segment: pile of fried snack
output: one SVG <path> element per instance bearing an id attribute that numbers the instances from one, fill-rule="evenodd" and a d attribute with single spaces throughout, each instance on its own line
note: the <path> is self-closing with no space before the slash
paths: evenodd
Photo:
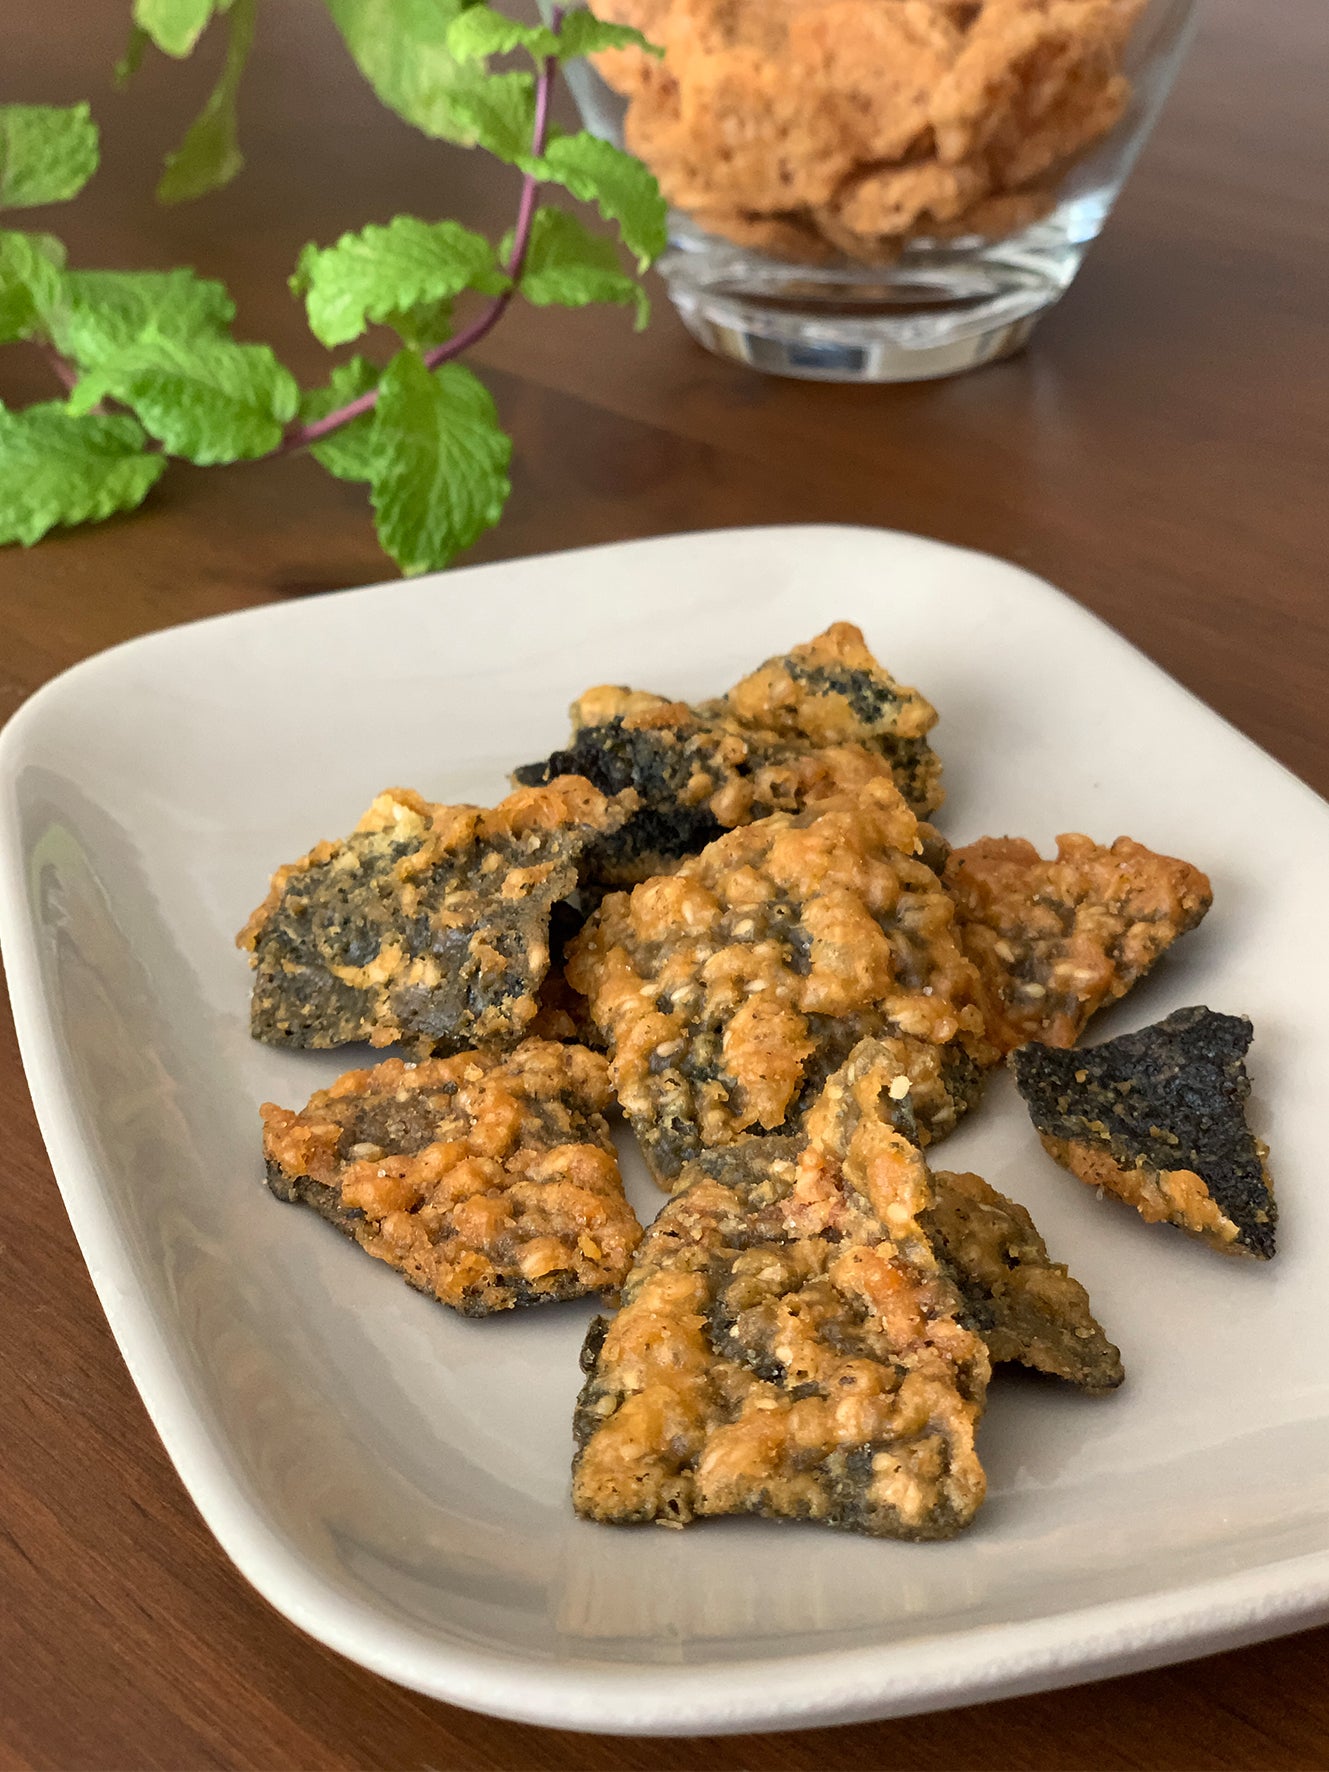
<path id="1" fill-rule="evenodd" d="M 381 793 L 354 831 L 281 868 L 240 938 L 255 966 L 251 1030 L 259 1040 L 295 1047 L 397 1044 L 413 1054 L 347 1073 L 298 1112 L 263 1106 L 268 1185 L 283 1199 L 306 1203 L 427 1294 L 469 1316 L 600 1293 L 620 1308 L 594 1322 L 584 1348 L 573 1491 L 579 1513 L 609 1523 L 748 1514 L 807 1519 L 887 1537 L 945 1538 L 970 1522 L 985 1493 L 974 1438 L 994 1362 L 1017 1362 L 1098 1393 L 1119 1385 L 1123 1370 L 1080 1285 L 1050 1256 L 1027 1211 L 976 1176 L 932 1169 L 929 1157 L 1008 1055 L 1044 1145 L 1081 1179 L 1230 1251 L 1272 1255 L 1275 1216 L 1263 1153 L 1245 1123 L 1247 1021 L 1199 1007 L 1098 1047 L 1072 1049 L 1094 1010 L 1122 995 L 1210 905 L 1205 875 L 1129 840 L 1063 836 L 1053 860 L 1006 836 L 952 850 L 928 820 L 943 798 L 929 702 L 883 670 L 855 627 L 843 622 L 695 706 L 624 687 L 592 688 L 575 704 L 568 748 L 515 772 L 516 790 L 493 809 L 433 804 L 407 789 Z M 668 1201 L 644 1235 L 625 1197 L 606 1115 L 618 1104 Z"/>
<path id="2" fill-rule="evenodd" d="M 1005 236 L 1048 213 L 1067 166 L 1119 122 L 1132 94 L 1123 64 L 1127 41 L 1146 0 L 596 0 L 599 15 L 640 29 L 664 52 L 661 60 L 638 49 L 609 50 L 595 59 L 602 76 L 626 99 L 625 142 L 654 172 L 667 198 L 715 235 L 795 261 L 816 262 L 840 254 L 868 263 L 889 259 L 910 237 Z"/>

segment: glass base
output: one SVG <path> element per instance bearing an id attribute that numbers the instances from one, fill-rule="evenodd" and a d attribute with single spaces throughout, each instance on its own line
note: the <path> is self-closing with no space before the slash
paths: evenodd
<path id="1" fill-rule="evenodd" d="M 674 305 L 691 334 L 712 351 L 772 374 L 825 381 L 891 383 L 948 377 L 1012 355 L 1026 344 L 1039 317 L 1064 293 L 1082 254 L 1059 237 L 1053 251 L 1004 253 L 983 242 L 926 251 L 911 247 L 896 263 L 879 268 L 828 269 L 787 265 L 695 237 L 665 257 L 659 267 Z"/>

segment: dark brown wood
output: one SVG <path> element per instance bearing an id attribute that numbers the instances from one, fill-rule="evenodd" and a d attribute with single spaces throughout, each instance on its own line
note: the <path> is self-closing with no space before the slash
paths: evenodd
<path id="1" fill-rule="evenodd" d="M 1022 359 L 955 382 L 875 391 L 771 382 L 702 354 L 663 305 L 644 339 L 618 314 L 512 314 L 479 353 L 517 443 L 515 493 L 507 520 L 474 554 L 485 559 L 694 527 L 793 520 L 841 520 L 899 526 L 997 552 L 1046 575 L 1092 607 L 1320 790 L 1329 790 L 1329 313 L 1322 267 L 1329 261 L 1329 30 L 1323 0 L 1207 0 L 1195 49 L 1157 136 L 1080 281 Z M 1082 1690 L 888 1724 L 721 1742 L 592 1739 L 505 1725 L 416 1697 L 339 1660 L 275 1616 L 230 1567 L 193 1511 L 155 1437 L 111 1340 L 59 1204 L 7 1025 L 0 1060 L 6 1202 L 0 1242 L 0 1768 L 593 1768 L 1190 1768 L 1329 1767 L 1329 1630 Z M 1 9 L 0 99 L 94 102 L 105 129 L 106 166 L 85 198 L 57 218 L 78 263 L 194 266 L 230 282 L 244 326 L 312 379 L 321 360 L 283 281 L 301 244 L 403 209 L 495 223 L 514 196 L 504 174 L 421 139 L 376 107 L 314 5 L 269 4 L 243 108 L 250 169 L 230 192 L 165 213 L 149 201 L 156 163 L 208 83 L 208 68 L 149 62 L 128 97 L 109 90 L 129 8 L 103 0 Z M 0 557 L 0 717 L 54 672 L 101 647 L 170 622 L 385 576 L 359 492 L 298 459 L 215 471 L 173 470 L 140 515 Z M 55 391 L 36 352 L 0 355 L 0 397 L 14 402 Z"/>

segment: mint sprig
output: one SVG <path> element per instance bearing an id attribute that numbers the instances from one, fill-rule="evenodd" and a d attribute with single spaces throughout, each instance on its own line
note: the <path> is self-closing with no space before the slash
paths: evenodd
<path id="1" fill-rule="evenodd" d="M 519 288 L 524 299 L 536 306 L 556 305 L 579 307 L 594 303 L 613 303 L 634 307 L 638 331 L 649 319 L 649 301 L 639 282 L 622 270 L 614 243 L 604 236 L 591 233 L 574 216 L 558 208 L 544 207 L 535 212 Z"/>
<path id="2" fill-rule="evenodd" d="M 623 243 L 633 254 L 643 272 L 665 249 L 667 242 L 667 218 L 664 202 L 654 177 L 640 161 L 609 143 L 584 131 L 552 140 L 537 168 L 537 177 L 563 185 L 573 196 L 595 205 L 606 219 L 617 223 Z"/>
<path id="3" fill-rule="evenodd" d="M 568 13 L 558 33 L 558 53 L 561 60 L 576 59 L 609 50 L 636 48 L 657 58 L 663 58 L 663 48 L 653 44 L 636 28 L 601 20 L 583 7 Z"/>
<path id="4" fill-rule="evenodd" d="M 38 330 L 43 317 L 59 300 L 65 256 L 64 248 L 58 240 L 48 235 L 0 231 L 0 343 L 24 339 Z"/>
<path id="5" fill-rule="evenodd" d="M 636 28 L 602 21 L 583 8 L 569 13 L 557 29 L 520 23 L 484 3 L 467 5 L 450 23 L 446 37 L 447 50 L 461 63 L 524 49 L 537 62 L 552 56 L 562 62 L 608 50 L 635 47 L 656 55 L 663 54 Z"/>
<path id="6" fill-rule="evenodd" d="M 0 543 L 34 544 L 55 527 L 100 520 L 139 505 L 167 465 L 161 456 L 145 453 L 143 429 L 130 417 L 116 416 L 71 417 L 59 402 L 37 405 L 15 414 L 0 407 Z"/>
<path id="7" fill-rule="evenodd" d="M 193 271 L 182 269 L 166 272 L 71 271 L 46 288 L 43 310 L 55 348 L 82 370 L 94 369 L 138 341 L 160 337 L 190 340 L 200 336 L 225 337 L 235 314 L 234 303 L 222 283 L 197 277 Z"/>
<path id="8" fill-rule="evenodd" d="M 224 286 L 188 271 L 102 271 L 68 267 L 62 245 L 49 234 L 0 230 L 0 340 L 41 346 L 68 397 L 0 417 L 0 542 L 32 543 L 56 526 L 96 520 L 138 505 L 174 457 L 206 466 L 306 450 L 334 477 L 366 485 L 381 543 L 407 574 L 445 566 L 499 518 L 508 496 L 511 447 L 485 385 L 457 360 L 495 327 L 515 299 L 540 307 L 611 303 L 633 308 L 639 326 L 648 312 L 645 294 L 609 239 L 557 204 L 539 201 L 542 187 L 556 187 L 600 211 L 643 270 L 665 245 L 664 206 L 652 176 L 632 157 L 588 134 L 560 135 L 549 128 L 553 83 L 564 60 L 608 48 L 650 47 L 638 33 L 579 12 L 535 26 L 465 0 L 324 0 L 349 50 L 383 101 L 429 135 L 484 149 L 521 172 L 515 221 L 498 245 L 456 222 L 404 216 L 350 230 L 329 246 L 306 246 L 290 279 L 315 337 L 330 349 L 365 337 L 366 353 L 331 367 L 322 384 L 303 393 L 267 346 L 234 337 L 235 306 Z M 258 0 L 133 0 L 133 28 L 122 71 L 126 78 L 149 43 L 171 57 L 187 56 L 218 17 L 228 40 L 222 73 L 200 116 L 166 165 L 158 195 L 167 202 L 191 198 L 232 178 L 242 164 L 236 122 L 238 85 L 253 43 Z M 87 107 L 0 106 L 0 199 L 16 209 L 73 197 L 97 168 L 98 136 Z M 374 327 L 394 330 L 401 342 L 384 364 L 373 357 Z M 515 54 L 530 59 L 532 72 L 490 63 Z"/>
<path id="9" fill-rule="evenodd" d="M 383 376 L 373 426 L 372 501 L 379 541 L 407 575 L 445 566 L 500 518 L 510 490 L 507 471 L 512 445 L 499 424 L 495 404 L 482 382 L 460 363 L 448 363 L 432 373 L 420 356 L 405 349 L 392 360 Z"/>
<path id="10" fill-rule="evenodd" d="M 25 208 L 69 200 L 79 192 L 96 171 L 100 140 L 87 103 L 68 107 L 8 104 L 0 106 L 0 208 Z"/>
<path id="11" fill-rule="evenodd" d="M 294 292 L 304 295 L 310 328 L 323 345 L 334 346 L 360 337 L 370 322 L 383 322 L 429 304 L 447 301 L 468 289 L 491 295 L 500 293 L 508 284 L 488 239 L 452 221 L 427 223 L 410 216 L 399 216 L 385 226 L 369 226 L 357 233 L 347 233 L 330 248 L 305 247 L 291 281 Z"/>
<path id="12" fill-rule="evenodd" d="M 165 53 L 175 58 L 185 58 L 192 52 L 204 30 L 216 13 L 228 11 L 232 0 L 133 0 L 133 19 L 135 28 Z"/>
<path id="13" fill-rule="evenodd" d="M 67 408 L 74 415 L 89 413 L 111 398 L 131 409 L 151 436 L 169 453 L 203 466 L 263 456 L 278 448 L 299 404 L 299 387 L 268 347 L 201 335 L 184 339 L 161 335 L 143 338 L 112 354 L 76 383 Z"/>
<path id="14" fill-rule="evenodd" d="M 383 103 L 426 135 L 466 146 L 480 145 L 508 160 L 529 146 L 534 108 L 533 78 L 527 74 L 489 73 L 483 63 L 461 62 L 448 47 L 448 29 L 464 9 L 464 0 L 326 0 L 327 7 L 352 57 Z"/>
<path id="15" fill-rule="evenodd" d="M 465 63 L 522 49 L 539 61 L 558 52 L 558 36 L 547 27 L 524 24 L 484 4 L 476 4 L 467 7 L 452 20 L 446 32 L 446 48 L 457 61 Z"/>
<path id="16" fill-rule="evenodd" d="M 191 200 L 231 182 L 245 164 L 239 147 L 237 109 L 241 81 L 252 48 L 256 19 L 257 0 L 220 0 L 217 11 L 230 10 L 227 50 L 221 74 L 206 103 L 177 149 L 169 153 L 156 191 L 163 204 Z"/>
<path id="17" fill-rule="evenodd" d="M 322 440 L 309 443 L 310 453 L 336 478 L 356 482 L 370 482 L 378 456 L 374 434 L 374 414 L 370 408 L 329 432 Z M 302 395 L 298 414 L 303 427 L 331 418 L 352 403 L 375 393 L 382 371 L 368 359 L 358 355 L 334 368 L 327 385 Z"/>

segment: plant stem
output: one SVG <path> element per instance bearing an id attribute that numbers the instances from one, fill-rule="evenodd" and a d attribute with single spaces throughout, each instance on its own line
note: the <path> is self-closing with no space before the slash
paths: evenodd
<path id="1" fill-rule="evenodd" d="M 54 344 L 49 342 L 39 346 L 49 366 L 68 394 L 72 392 L 80 379 L 79 371 L 74 364 L 61 354 Z M 88 409 L 88 416 L 101 416 L 108 410 L 104 401 L 99 401 Z M 144 453 L 152 453 L 159 450 L 160 446 L 155 439 L 146 438 L 143 445 Z"/>
<path id="2" fill-rule="evenodd" d="M 503 267 L 510 280 L 509 287 L 491 300 L 459 334 L 423 354 L 425 364 L 431 370 L 461 355 L 491 332 L 512 301 L 525 262 L 535 210 L 539 179 L 529 171 L 523 177 L 511 246 Z M 273 454 L 288 453 L 310 445 L 373 409 L 378 399 L 378 389 L 372 389 L 320 419 L 293 426 Z M 548 57 L 542 65 L 537 79 L 531 153 L 536 160 L 543 154 L 547 139 L 552 91 L 558 67 L 557 57 Z M 561 7 L 552 9 L 549 26 L 557 32 L 563 15 Z"/>
<path id="3" fill-rule="evenodd" d="M 67 392 L 71 392 L 79 380 L 78 371 L 59 352 L 54 345 L 44 345 L 42 348 L 48 364 Z"/>

